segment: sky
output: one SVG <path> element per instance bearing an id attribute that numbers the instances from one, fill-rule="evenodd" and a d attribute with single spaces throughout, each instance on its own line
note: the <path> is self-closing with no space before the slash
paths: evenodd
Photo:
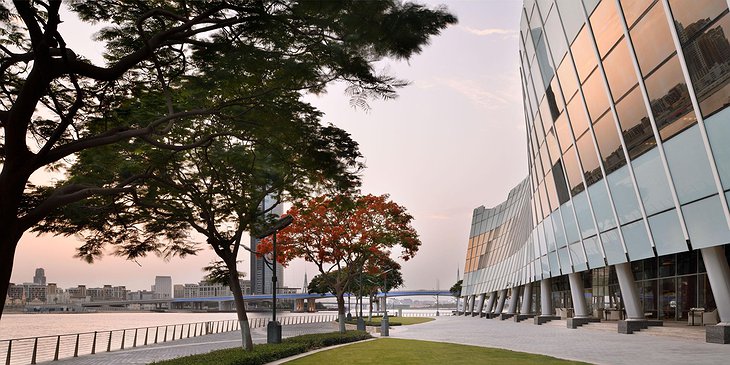
<path id="1" fill-rule="evenodd" d="M 323 120 L 348 131 L 359 144 L 367 167 L 362 174 L 362 194 L 389 194 L 392 200 L 405 207 L 414 217 L 414 224 L 423 244 L 414 259 L 401 263 L 406 289 L 448 289 L 456 280 L 458 270 L 462 276 L 472 212 L 479 205 L 494 206 L 506 199 L 507 193 L 527 175 L 526 143 L 519 74 L 518 41 L 521 0 L 423 1 L 430 6 L 444 5 L 459 18 L 459 23 L 446 29 L 418 54 L 406 62 L 385 62 L 378 65 L 411 84 L 400 90 L 397 100 L 372 101 L 368 111 L 353 108 L 341 85 L 332 85 L 324 95 L 308 95 L 304 98 L 325 113 Z M 198 283 L 204 274 L 202 268 L 217 256 L 208 249 L 195 256 L 167 261 L 152 256 L 133 262 L 109 255 L 91 265 L 73 257 L 75 248 L 83 244 L 74 237 L 26 234 L 17 248 L 11 283 L 31 282 L 36 267 L 44 267 L 48 282 L 58 283 L 59 287 L 125 285 L 131 290 L 150 289 L 156 275 L 171 275 L 173 284 Z M 66 15 L 61 30 L 70 48 L 93 60 L 99 58 L 100 50 L 90 39 L 96 29 Z M 316 267 L 297 259 L 285 269 L 283 285 L 301 288 L 306 273 L 310 279 L 317 274 Z M 248 272 L 249 256 L 243 255 L 241 268 Z"/>

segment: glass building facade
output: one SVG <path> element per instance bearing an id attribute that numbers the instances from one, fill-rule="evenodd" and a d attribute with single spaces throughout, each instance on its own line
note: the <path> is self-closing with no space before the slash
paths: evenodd
<path id="1" fill-rule="evenodd" d="M 704 249 L 721 248 L 726 271 L 729 251 L 724 249 L 730 241 L 730 67 L 730 17 L 727 0 L 524 0 L 519 42 L 528 154 L 529 176 L 509 193 L 507 200 L 494 208 L 480 207 L 474 210 L 467 252 L 462 296 L 467 297 L 513 289 L 552 278 L 550 296 L 554 307 L 573 307 L 566 275 L 580 273 L 589 310 L 623 308 L 624 304 L 616 273 L 618 265 L 628 265 L 638 292 L 638 299 L 646 317 L 670 320 L 688 319 L 690 308 L 702 307 L 709 311 L 717 306 L 703 258 Z M 533 300 L 532 309 L 539 311 L 539 301 Z"/>

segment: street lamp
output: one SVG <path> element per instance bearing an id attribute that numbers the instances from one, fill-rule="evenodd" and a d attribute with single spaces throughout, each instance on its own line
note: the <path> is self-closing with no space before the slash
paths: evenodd
<path id="1" fill-rule="evenodd" d="M 280 218 L 270 227 L 265 231 L 257 236 L 256 238 L 261 239 L 273 235 L 272 240 L 273 244 L 272 275 L 272 300 L 273 304 L 272 321 L 269 322 L 267 326 L 267 343 L 271 344 L 276 343 L 281 343 L 282 337 L 282 328 L 280 323 L 276 319 L 276 294 L 277 286 L 276 263 L 277 258 L 276 241 L 276 233 L 290 225 L 293 221 L 293 216 L 287 215 Z"/>
<path id="2" fill-rule="evenodd" d="M 384 298 L 384 314 L 381 323 L 381 336 L 389 336 L 389 323 L 387 307 L 387 273 L 393 270 L 392 268 L 383 272 L 384 278 L 384 284 L 383 288 Z"/>

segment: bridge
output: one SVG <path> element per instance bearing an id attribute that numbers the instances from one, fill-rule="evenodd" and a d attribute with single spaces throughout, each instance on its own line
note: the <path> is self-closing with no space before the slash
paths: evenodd
<path id="1" fill-rule="evenodd" d="M 191 305 L 193 309 L 202 309 L 203 303 L 218 303 L 220 308 L 233 310 L 233 296 L 217 297 L 179 298 L 126 300 L 102 301 L 89 302 L 81 303 L 82 307 L 121 307 L 133 304 L 142 305 L 154 305 L 159 308 L 172 308 L 177 307 L 181 308 L 187 304 Z M 288 300 L 295 300 L 295 311 L 305 311 L 304 302 L 307 302 L 307 311 L 315 311 L 315 301 L 319 299 L 328 299 L 335 298 L 334 293 L 322 294 L 299 293 L 295 294 L 276 294 L 277 299 Z M 387 293 L 388 297 L 432 296 L 451 296 L 451 292 L 447 290 L 403 290 L 399 291 L 392 291 Z M 250 302 L 255 302 L 272 301 L 274 297 L 270 294 L 259 294 L 255 295 L 244 295 L 243 300 Z M 381 300 L 387 295 L 384 293 L 380 292 L 375 296 Z M 344 297 L 356 296 L 358 295 L 346 293 Z"/>

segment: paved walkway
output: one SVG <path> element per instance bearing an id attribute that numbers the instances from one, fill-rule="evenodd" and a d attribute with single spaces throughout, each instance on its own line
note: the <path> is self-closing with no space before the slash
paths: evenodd
<path id="1" fill-rule="evenodd" d="M 84 365 L 106 365 L 129 364 L 148 364 L 154 361 L 159 361 L 196 354 L 206 353 L 215 350 L 240 346 L 241 340 L 239 331 L 223 333 L 190 338 L 123 350 L 81 356 L 77 358 L 68 358 L 53 362 L 47 362 L 43 364 Z M 283 326 L 282 337 L 290 337 L 304 334 L 330 332 L 339 330 L 337 324 L 333 323 L 318 323 L 295 325 Z M 252 330 L 253 343 L 266 343 L 266 327 Z"/>
<path id="2" fill-rule="evenodd" d="M 390 330 L 391 337 L 434 341 L 500 348 L 518 351 L 541 354 L 566 359 L 583 361 L 595 364 L 694 364 L 727 364 L 730 359 L 730 345 L 708 344 L 701 341 L 639 334 L 628 335 L 596 330 L 588 328 L 571 329 L 554 325 L 537 326 L 528 321 L 517 323 L 510 321 L 490 320 L 482 318 L 462 317 L 438 317 L 436 321 L 416 325 L 395 327 Z"/>

